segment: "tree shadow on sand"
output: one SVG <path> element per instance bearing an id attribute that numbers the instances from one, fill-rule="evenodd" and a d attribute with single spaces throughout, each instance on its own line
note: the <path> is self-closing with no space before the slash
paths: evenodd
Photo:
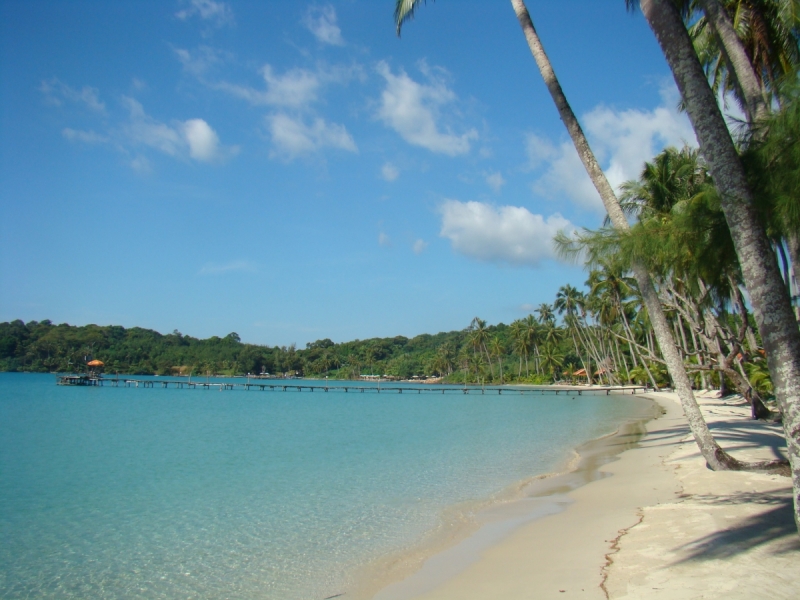
<path id="1" fill-rule="evenodd" d="M 777 555 L 800 551 L 800 541 L 794 521 L 791 497 L 753 493 L 742 493 L 729 496 L 692 496 L 693 502 L 706 503 L 710 506 L 732 504 L 758 504 L 764 506 L 765 510 L 736 522 L 726 529 L 709 534 L 674 549 L 685 556 L 673 564 L 696 561 L 722 560 L 743 553 L 763 544 L 778 542 L 770 553 Z"/>
<path id="2" fill-rule="evenodd" d="M 717 422 L 709 424 L 709 428 L 714 436 L 723 448 L 732 446 L 736 449 L 768 448 L 776 459 L 787 459 L 786 452 L 786 441 L 781 426 L 761 421 L 746 420 L 740 421 L 729 421 Z"/>

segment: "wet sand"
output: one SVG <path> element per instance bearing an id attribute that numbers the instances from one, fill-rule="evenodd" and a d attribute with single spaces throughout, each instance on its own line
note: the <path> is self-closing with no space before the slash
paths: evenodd
<path id="1" fill-rule="evenodd" d="M 576 471 L 533 481 L 516 501 L 496 505 L 480 513 L 477 531 L 466 539 L 427 559 L 416 573 L 381 590 L 375 600 L 441 599 L 657 598 L 794 598 L 800 586 L 800 540 L 792 521 L 790 480 L 774 475 L 709 471 L 696 449 L 675 394 L 652 394 L 663 414 L 656 420 L 629 423 L 617 435 L 594 441 L 581 449 L 581 460 Z M 753 460 L 781 455 L 781 428 L 748 420 L 748 408 L 742 401 L 707 399 L 700 400 L 710 426 L 722 445 L 739 458 Z"/>
<path id="2" fill-rule="evenodd" d="M 437 539 L 431 540 L 416 552 L 397 558 L 386 566 L 370 588 L 350 592 L 354 598 L 368 597 L 377 600 L 401 600 L 418 597 L 445 584 L 476 565 L 485 553 L 531 522 L 563 512 L 575 502 L 571 493 L 585 485 L 609 476 L 604 467 L 616 460 L 618 455 L 625 450 L 634 447 L 646 432 L 646 423 L 663 413 L 661 407 L 651 400 L 643 399 L 638 411 L 614 433 L 589 442 L 576 449 L 561 471 L 536 477 L 506 492 L 502 497 L 477 512 L 469 522 L 456 523 L 453 531 L 444 531 Z"/>

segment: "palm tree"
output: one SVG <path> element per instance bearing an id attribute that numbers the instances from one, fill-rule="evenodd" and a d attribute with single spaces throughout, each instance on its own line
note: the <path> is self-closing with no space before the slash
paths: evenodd
<path id="1" fill-rule="evenodd" d="M 483 384 L 485 377 L 485 363 L 483 354 L 473 354 L 468 357 L 468 364 L 470 369 L 475 371 L 476 383 Z"/>
<path id="2" fill-rule="evenodd" d="M 516 320 L 511 327 L 513 339 L 514 351 L 519 355 L 519 366 L 518 377 L 521 377 L 522 360 L 523 356 L 525 360 L 526 377 L 529 377 L 529 362 L 528 357 L 533 344 L 539 340 L 531 333 L 536 331 L 536 324 L 530 315 L 527 320 Z M 531 321 L 532 326 L 528 321 Z"/>
<path id="3" fill-rule="evenodd" d="M 723 89 L 732 91 L 747 113 L 750 130 L 746 141 L 759 143 L 772 132 L 774 125 L 765 118 L 773 105 L 785 109 L 787 85 L 779 86 L 786 79 L 796 80 L 800 54 L 798 35 L 800 28 L 800 1 L 791 0 L 701 0 L 703 13 L 689 31 L 716 95 L 722 83 Z M 800 227 L 785 227 L 779 218 L 777 230 L 773 227 L 785 240 L 788 252 L 791 258 L 795 281 L 800 283 Z M 760 191 L 762 197 L 765 189 L 765 177 L 751 183 L 751 189 Z M 763 164 L 750 171 L 760 175 L 769 170 Z M 757 104 L 758 112 L 756 117 L 752 116 L 753 110 L 748 108 Z M 783 256 L 783 247 L 779 241 L 777 246 Z M 688 6 L 685 12 L 691 12 L 692 6 Z"/>
<path id="4" fill-rule="evenodd" d="M 524 322 L 525 327 L 524 332 L 528 341 L 528 348 L 534 350 L 534 360 L 537 373 L 538 375 L 540 372 L 539 357 L 539 347 L 543 330 L 541 326 L 536 321 L 530 313 L 526 318 Z M 527 355 L 526 353 L 526 373 L 527 371 Z M 546 322 L 548 322 L 548 323 L 552 322 L 552 318 Z M 543 304 L 542 306 L 548 306 Z"/>
<path id="5" fill-rule="evenodd" d="M 492 355 L 497 358 L 499 367 L 500 383 L 502 386 L 503 382 L 503 372 L 502 357 L 505 352 L 505 349 L 499 337 L 500 336 L 495 335 L 490 341 L 489 345 L 489 349 Z"/>
<path id="6" fill-rule="evenodd" d="M 453 364 L 452 359 L 452 352 L 449 344 L 445 343 L 438 347 L 432 363 L 432 368 L 441 375 L 447 375 L 451 373 Z"/>
<path id="7" fill-rule="evenodd" d="M 473 347 L 478 349 L 482 355 L 485 355 L 489 363 L 491 373 L 493 378 L 493 366 L 486 344 L 489 337 L 489 333 L 487 327 L 487 322 L 477 317 L 474 317 L 470 325 L 471 334 L 470 339 Z"/>
<path id="8" fill-rule="evenodd" d="M 567 284 L 560 287 L 557 293 L 554 307 L 560 315 L 566 313 L 567 316 L 573 316 L 577 314 L 582 300 L 580 291 L 570 284 Z"/>
<path id="9" fill-rule="evenodd" d="M 591 383 L 591 375 L 588 371 L 586 363 L 581 354 L 576 337 L 576 331 L 578 327 L 578 323 L 576 316 L 583 299 L 580 291 L 567 283 L 558 290 L 554 306 L 559 314 L 565 314 L 564 322 L 570 332 L 575 352 L 582 364 L 586 373 L 588 383 Z"/>
<path id="10" fill-rule="evenodd" d="M 518 319 L 513 321 L 509 327 L 513 343 L 513 350 L 518 354 L 519 360 L 518 378 L 521 378 L 522 363 L 523 355 L 525 356 L 526 364 L 527 366 L 527 354 L 529 347 L 525 333 L 525 326 L 522 320 Z"/>
<path id="11" fill-rule="evenodd" d="M 539 316 L 539 322 L 543 324 L 554 320 L 555 316 L 554 311 L 552 306 L 546 303 L 542 303 L 535 311 Z"/>
<path id="12" fill-rule="evenodd" d="M 558 379 L 558 373 L 564 362 L 564 355 L 560 353 L 556 345 L 548 343 L 543 347 L 541 356 L 542 360 L 542 366 L 545 371 L 550 373 L 554 380 Z"/>
<path id="13" fill-rule="evenodd" d="M 712 86 L 718 94 L 721 87 L 725 91 L 733 92 L 746 115 L 748 123 L 753 124 L 763 120 L 768 112 L 768 101 L 765 88 L 760 85 L 756 72 L 741 40 L 737 35 L 736 26 L 723 5 L 717 0 L 697 0 L 704 13 L 692 29 L 696 47 L 703 52 L 705 68 L 712 80 Z"/>
<path id="14" fill-rule="evenodd" d="M 800 57 L 797 41 L 798 19 L 800 15 L 800 4 L 795 0 L 682 0 L 681 5 L 685 16 L 692 24 L 689 30 L 699 57 L 715 93 L 732 91 L 748 118 L 748 124 L 757 126 L 770 110 L 772 102 L 780 103 L 779 84 L 785 76 L 793 76 Z"/>
<path id="15" fill-rule="evenodd" d="M 641 295 L 646 305 L 660 346 L 681 401 L 688 422 L 704 458 L 712 469 L 743 468 L 742 464 L 725 453 L 711 435 L 694 396 L 690 382 L 653 284 L 643 265 L 637 261 L 633 269 Z M 627 231 L 630 227 L 617 198 L 591 149 L 580 125 L 563 91 L 539 38 L 523 0 L 510 0 L 530 49 L 561 118 L 567 129 L 583 164 L 601 198 L 612 223 L 618 230 Z M 399 33 L 403 22 L 412 16 L 420 0 L 397 0 L 395 18 Z M 800 446 L 796 453 L 800 463 Z M 800 432 L 800 423 L 796 423 L 796 430 Z M 797 482 L 800 488 L 800 470 Z M 800 422 L 800 409 L 796 419 Z"/>
<path id="16" fill-rule="evenodd" d="M 758 215 L 740 158 L 680 15 L 672 0 L 640 0 L 640 7 L 659 43 L 673 73 L 711 174 L 719 191 L 722 208 L 729 226 L 766 354 L 776 396 L 784 416 L 783 421 L 791 465 L 795 501 L 794 512 L 796 526 L 800 532 L 800 335 L 776 259 Z"/>
<path id="17" fill-rule="evenodd" d="M 332 364 L 332 360 L 331 355 L 328 349 L 325 349 L 322 353 L 320 357 L 317 362 L 320 373 L 327 373 L 330 369 Z"/>

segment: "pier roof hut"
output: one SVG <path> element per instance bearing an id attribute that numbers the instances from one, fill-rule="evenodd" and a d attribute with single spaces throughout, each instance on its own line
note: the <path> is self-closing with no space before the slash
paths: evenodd
<path id="1" fill-rule="evenodd" d="M 87 363 L 87 368 L 88 366 L 90 370 L 93 374 L 96 370 L 100 370 L 104 366 L 104 362 L 103 362 L 99 360 L 95 359 L 88 362 Z"/>

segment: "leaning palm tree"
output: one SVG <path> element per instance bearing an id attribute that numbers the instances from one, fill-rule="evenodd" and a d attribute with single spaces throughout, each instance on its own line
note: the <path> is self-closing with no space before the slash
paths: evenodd
<path id="1" fill-rule="evenodd" d="M 693 393 L 691 384 L 654 287 L 649 275 L 641 262 L 637 262 L 633 269 L 641 295 L 646 305 L 660 346 L 682 404 L 688 422 L 701 453 L 711 468 L 717 470 L 746 467 L 742 463 L 724 452 L 709 431 Z M 511 0 L 511 3 L 540 72 L 584 166 L 604 205 L 614 228 L 624 231 L 630 230 L 630 226 L 611 185 L 604 174 L 566 97 L 549 60 L 523 0 Z M 395 16 L 399 34 L 402 24 L 413 15 L 420 0 L 397 0 Z M 750 465 L 755 468 L 770 469 L 775 467 L 771 464 Z M 798 485 L 800 485 L 800 472 L 798 472 Z M 796 415 L 800 421 L 800 409 Z"/>
<path id="2" fill-rule="evenodd" d="M 758 125 L 774 103 L 781 104 L 779 84 L 787 76 L 793 76 L 800 59 L 797 37 L 800 8 L 799 0 L 680 0 L 679 4 L 686 20 L 691 24 L 689 31 L 714 93 L 731 92 L 744 111 L 749 125 Z"/>
<path id="3" fill-rule="evenodd" d="M 578 334 L 579 323 L 576 317 L 583 302 L 582 293 L 570 284 L 566 284 L 558 290 L 555 301 L 553 305 L 557 312 L 564 315 L 564 322 L 570 334 L 576 354 L 587 372 L 587 378 L 591 384 L 591 376 L 586 367 L 586 362 L 583 358 L 576 337 Z M 585 350 L 589 351 L 588 346 Z"/>
<path id="4" fill-rule="evenodd" d="M 775 256 L 762 224 L 737 150 L 677 8 L 672 0 L 640 0 L 640 7 L 656 37 L 672 71 L 711 174 L 719 192 L 722 208 L 729 226 L 766 354 L 777 400 L 784 416 L 783 420 L 791 466 L 794 494 L 794 514 L 796 525 L 800 531 L 800 334 Z"/>

